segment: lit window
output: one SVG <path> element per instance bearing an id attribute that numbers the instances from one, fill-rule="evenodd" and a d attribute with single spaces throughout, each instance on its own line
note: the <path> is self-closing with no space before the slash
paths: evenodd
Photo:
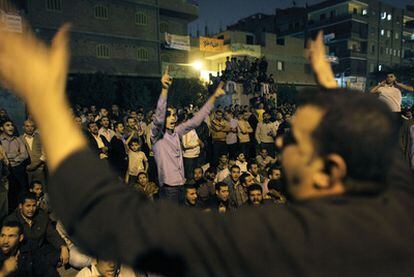
<path id="1" fill-rule="evenodd" d="M 392 15 L 390 14 L 387 15 L 387 20 L 390 21 L 392 20 Z"/>
<path id="2" fill-rule="evenodd" d="M 389 48 L 386 48 L 386 49 L 385 53 L 388 54 L 389 54 Z"/>
<path id="3" fill-rule="evenodd" d="M 96 48 L 96 56 L 99 58 L 110 58 L 110 50 L 108 45 L 104 44 L 98 44 Z"/>
<path id="4" fill-rule="evenodd" d="M 136 25 L 140 25 L 143 26 L 148 25 L 148 17 L 146 13 L 142 12 L 136 12 L 135 17 L 135 21 Z"/>
<path id="5" fill-rule="evenodd" d="M 381 36 L 384 36 L 385 32 L 384 28 L 383 30 L 382 28 L 380 32 Z"/>
<path id="6" fill-rule="evenodd" d="M 399 33 L 397 31 L 395 34 L 395 39 L 399 39 Z"/>
<path id="7" fill-rule="evenodd" d="M 382 71 L 382 65 L 379 65 L 378 67 L 378 71 Z"/>
<path id="8" fill-rule="evenodd" d="M 366 9 L 365 9 L 362 11 L 362 15 L 367 15 L 368 14 L 368 10 Z"/>
<path id="9" fill-rule="evenodd" d="M 137 60 L 142 61 L 148 61 L 149 59 L 149 55 L 148 50 L 144 48 L 141 48 L 137 50 Z"/>
<path id="10" fill-rule="evenodd" d="M 387 32 L 387 37 L 390 38 L 391 36 L 391 31 L 389 29 Z"/>
<path id="11" fill-rule="evenodd" d="M 46 0 L 46 10 L 54 12 L 61 12 L 62 10 L 62 1 L 60 0 Z"/>
<path id="12" fill-rule="evenodd" d="M 395 48 L 393 51 L 393 55 L 396 56 L 397 56 L 397 50 Z"/>
<path id="13" fill-rule="evenodd" d="M 284 62 L 280 61 L 277 61 L 277 70 L 280 71 L 284 71 Z"/>
<path id="14" fill-rule="evenodd" d="M 400 57 L 401 55 L 401 51 L 399 49 L 397 52 L 397 56 Z"/>
<path id="15" fill-rule="evenodd" d="M 380 15 L 382 20 L 385 20 L 387 17 L 387 13 L 386 12 L 382 12 Z"/>
<path id="16" fill-rule="evenodd" d="M 109 16 L 108 15 L 108 7 L 103 5 L 96 5 L 94 8 L 94 14 L 95 18 L 99 19 L 108 20 Z"/>

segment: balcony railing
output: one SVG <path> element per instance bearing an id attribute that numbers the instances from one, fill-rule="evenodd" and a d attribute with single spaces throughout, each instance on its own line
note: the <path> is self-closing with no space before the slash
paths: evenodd
<path id="1" fill-rule="evenodd" d="M 308 24 L 309 28 L 314 28 L 319 27 L 325 25 L 336 23 L 347 19 L 357 19 L 362 21 L 366 21 L 368 18 L 368 17 L 363 15 L 357 14 L 341 14 L 343 15 L 338 15 L 334 17 L 331 17 L 321 20 L 314 21 L 310 20 L 309 19 Z"/>

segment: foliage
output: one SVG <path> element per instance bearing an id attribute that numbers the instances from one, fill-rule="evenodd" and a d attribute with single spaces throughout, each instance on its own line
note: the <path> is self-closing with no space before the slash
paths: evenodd
<path id="1" fill-rule="evenodd" d="M 155 108 L 161 88 L 159 79 L 146 79 L 130 77 L 118 77 L 109 75 L 102 73 L 96 73 L 94 74 L 81 74 L 70 76 L 68 84 L 68 96 L 72 104 L 78 104 L 82 106 L 87 106 L 95 105 L 99 107 L 109 107 L 114 103 L 125 109 L 135 109 L 143 106 L 146 110 Z M 202 106 L 208 97 L 208 92 L 206 87 L 197 79 L 175 79 L 169 94 L 169 104 L 179 107 L 186 106 L 192 104 Z"/>

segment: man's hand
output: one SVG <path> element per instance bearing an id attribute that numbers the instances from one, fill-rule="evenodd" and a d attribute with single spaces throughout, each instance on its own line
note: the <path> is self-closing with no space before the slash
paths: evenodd
<path id="1" fill-rule="evenodd" d="M 314 41 L 310 39 L 307 43 L 307 50 L 304 52 L 315 74 L 317 82 L 324 88 L 331 89 L 338 88 L 338 85 L 334 78 L 334 75 L 330 64 L 326 58 L 325 46 L 323 40 L 323 33 L 324 32 L 320 31 L 317 36 L 316 40 Z"/>
<path id="2" fill-rule="evenodd" d="M 63 266 L 68 264 L 69 262 L 69 251 L 67 247 L 68 246 L 63 246 L 61 247 L 60 260 L 60 264 Z"/>
<path id="3" fill-rule="evenodd" d="M 15 256 L 11 256 L 7 259 L 4 262 L 0 272 L 0 276 L 8 276 L 12 273 L 16 271 L 18 268 L 18 260 L 20 253 L 19 251 Z"/>
<path id="4" fill-rule="evenodd" d="M 169 68 L 168 65 L 165 71 L 163 76 L 162 77 L 161 81 L 163 89 L 168 90 L 172 84 L 173 79 L 171 77 L 169 74 Z"/>
<path id="5" fill-rule="evenodd" d="M 69 25 L 67 24 L 62 27 L 54 38 L 50 48 L 36 38 L 29 30 L 23 34 L 11 33 L 13 32 L 0 31 L 0 82 L 7 88 L 15 92 L 31 106 L 37 105 L 36 103 L 47 100 L 49 94 L 59 94 L 59 97 L 64 98 L 69 57 L 68 44 L 68 35 Z M 0 24 L 0 30 L 4 29 Z"/>
<path id="6" fill-rule="evenodd" d="M 225 95 L 225 92 L 223 88 L 224 86 L 224 82 L 220 82 L 216 90 L 215 89 L 214 97 L 217 98 L 221 97 L 221 96 Z"/>

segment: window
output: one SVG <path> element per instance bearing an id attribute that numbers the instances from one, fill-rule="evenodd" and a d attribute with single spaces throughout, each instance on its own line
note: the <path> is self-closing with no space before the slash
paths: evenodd
<path id="1" fill-rule="evenodd" d="M 375 53 L 375 45 L 372 45 L 371 49 L 371 53 Z"/>
<path id="2" fill-rule="evenodd" d="M 246 35 L 246 44 L 251 45 L 255 44 L 254 43 L 254 37 L 251 35 Z"/>
<path id="3" fill-rule="evenodd" d="M 386 48 L 386 49 L 385 53 L 388 54 L 389 54 L 389 48 Z"/>
<path id="4" fill-rule="evenodd" d="M 387 32 L 387 37 L 390 38 L 391 36 L 391 31 L 389 29 Z"/>
<path id="5" fill-rule="evenodd" d="M 392 20 L 392 15 L 390 14 L 387 15 L 387 20 L 390 21 Z"/>
<path id="6" fill-rule="evenodd" d="M 161 22 L 160 25 L 160 32 L 163 33 L 167 32 L 168 33 L 169 26 L 167 22 Z"/>
<path id="7" fill-rule="evenodd" d="M 284 71 L 284 62 L 280 61 L 277 61 L 277 70 L 280 71 Z"/>
<path id="8" fill-rule="evenodd" d="M 395 34 L 395 39 L 399 39 L 399 33 L 397 31 Z"/>
<path id="9" fill-rule="evenodd" d="M 382 71 L 382 65 L 379 65 L 378 67 L 378 71 Z"/>
<path id="10" fill-rule="evenodd" d="M 397 56 L 397 50 L 395 48 L 393 51 L 393 55 L 396 56 Z"/>
<path id="11" fill-rule="evenodd" d="M 401 51 L 399 49 L 397 52 L 397 56 L 400 57 L 401 55 Z"/>
<path id="12" fill-rule="evenodd" d="M 357 8 L 353 8 L 353 14 L 356 15 L 358 14 L 358 9 Z"/>
<path id="13" fill-rule="evenodd" d="M 110 58 L 110 50 L 108 45 L 106 44 L 98 44 L 96 48 L 96 56 L 99 58 Z"/>
<path id="14" fill-rule="evenodd" d="M 137 50 L 137 60 L 142 61 L 148 61 L 149 59 L 149 55 L 148 50 L 144 48 L 141 48 Z"/>
<path id="15" fill-rule="evenodd" d="M 369 72 L 371 73 L 375 71 L 375 64 L 370 64 Z"/>
<path id="16" fill-rule="evenodd" d="M 46 0 L 46 10 L 54 12 L 61 12 L 62 10 L 62 1 L 60 0 Z"/>
<path id="17" fill-rule="evenodd" d="M 382 28 L 380 32 L 381 36 L 384 36 L 385 32 L 384 28 L 383 30 Z"/>
<path id="18" fill-rule="evenodd" d="M 384 20 L 387 18 L 387 13 L 385 12 L 381 12 L 380 17 L 383 21 Z"/>
<path id="19" fill-rule="evenodd" d="M 276 42 L 278 44 L 276 45 L 280 45 L 284 46 L 285 44 L 285 39 L 283 38 L 278 38 Z"/>
<path id="20" fill-rule="evenodd" d="M 135 21 L 136 25 L 140 25 L 143 26 L 148 25 L 148 17 L 146 13 L 142 12 L 136 12 L 135 17 Z"/>
<path id="21" fill-rule="evenodd" d="M 365 8 L 362 12 L 362 16 L 363 14 L 364 16 L 368 14 L 368 10 L 366 9 Z"/>
<path id="22" fill-rule="evenodd" d="M 109 16 L 108 15 L 108 7 L 103 5 L 96 5 L 94 8 L 94 14 L 95 18 L 104 20 L 108 20 Z"/>

